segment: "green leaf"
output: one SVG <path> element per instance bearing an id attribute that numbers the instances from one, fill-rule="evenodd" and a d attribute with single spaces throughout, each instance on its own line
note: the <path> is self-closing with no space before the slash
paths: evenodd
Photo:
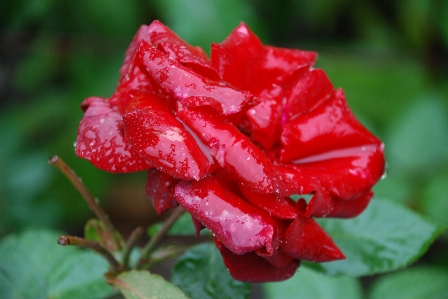
<path id="1" fill-rule="evenodd" d="M 147 228 L 147 235 L 152 238 L 152 237 L 156 235 L 159 230 L 161 229 L 162 225 L 162 223 L 158 222 L 151 225 Z"/>
<path id="2" fill-rule="evenodd" d="M 389 274 L 379 278 L 372 286 L 369 298 L 372 299 L 418 299 L 422 298 L 429 299 L 441 299 L 448 298 L 448 272 L 446 269 L 430 267 L 417 267 L 419 268 L 407 269 L 400 272 Z"/>
<path id="3" fill-rule="evenodd" d="M 169 234 L 176 235 L 194 235 L 196 234 L 196 230 L 192 221 L 191 215 L 188 213 L 184 213 L 173 225 L 169 230 Z"/>
<path id="4" fill-rule="evenodd" d="M 48 293 L 48 297 L 54 299 L 60 298 L 61 299 L 77 298 L 81 299 L 86 298 L 103 298 L 115 292 L 105 281 L 104 274 L 107 270 L 108 265 L 106 261 L 93 252 L 85 251 L 75 255 L 67 256 L 59 266 L 48 277 L 49 288 Z"/>
<path id="5" fill-rule="evenodd" d="M 343 87 L 348 103 L 356 114 L 365 116 L 370 122 L 383 127 L 396 120 L 397 116 L 403 111 L 403 107 L 407 107 L 410 101 L 414 100 L 416 96 L 425 92 L 428 82 L 423 65 L 414 59 L 408 59 L 402 56 L 400 60 L 394 55 L 387 55 L 373 51 L 368 53 L 352 47 L 348 47 L 343 51 L 319 51 L 319 57 L 316 66 L 324 69 L 335 87 Z M 386 152 L 390 146 L 386 141 Z"/>
<path id="6" fill-rule="evenodd" d="M 406 172 L 399 172 L 393 171 L 387 174 L 387 179 L 382 179 L 374 186 L 373 190 L 376 196 L 389 199 L 401 204 L 405 205 L 409 201 L 414 198 L 413 193 L 413 188 L 415 188 L 415 183 L 407 177 L 408 173 Z"/>
<path id="7" fill-rule="evenodd" d="M 190 215 L 189 213 L 183 213 L 178 220 L 177 219 L 169 230 L 168 233 L 172 235 L 195 235 L 195 228 Z M 148 236 L 151 237 L 155 236 L 160 229 L 162 228 L 162 222 L 158 222 L 148 227 L 147 232 Z"/>
<path id="8" fill-rule="evenodd" d="M 424 193 L 424 197 L 421 203 L 422 210 L 424 212 L 435 220 L 438 221 L 444 225 L 448 226 L 448 201 L 445 194 L 448 194 L 448 174 L 444 174 L 439 176 L 433 177 L 429 183 Z"/>
<path id="9" fill-rule="evenodd" d="M 390 166 L 398 169 L 415 172 L 419 175 L 433 171 L 442 165 L 448 156 L 448 135 L 446 129 L 448 126 L 448 118 L 446 114 L 446 108 L 442 100 L 435 96 L 426 96 L 408 107 L 402 117 L 397 119 L 395 125 L 391 128 L 389 137 L 386 141 L 388 148 Z"/>
<path id="10" fill-rule="evenodd" d="M 168 299 L 176 298 L 177 299 L 188 299 L 188 297 L 177 287 L 160 276 L 146 271 L 132 271 L 128 272 L 125 272 L 114 278 L 107 280 L 120 290 L 126 299 Z"/>
<path id="11" fill-rule="evenodd" d="M 96 254 L 75 247 L 62 247 L 57 244 L 57 239 L 61 233 L 42 229 L 40 230 L 29 230 L 22 233 L 6 237 L 0 244 L 0 293 L 3 298 L 9 298 L 34 299 L 38 298 L 67 299 L 102 298 L 116 292 L 106 284 L 103 274 L 107 271 L 107 262 Z"/>
<path id="12" fill-rule="evenodd" d="M 104 226 L 102 222 L 100 220 L 96 219 L 89 219 L 85 225 L 84 228 L 84 238 L 85 238 L 92 241 L 101 242 L 104 247 L 103 237 L 104 233 Z"/>
<path id="13" fill-rule="evenodd" d="M 442 227 L 427 220 L 410 210 L 391 201 L 375 198 L 363 214 L 353 219 L 322 219 L 318 221 L 322 226 L 333 238 L 336 243 L 346 256 L 345 260 L 319 264 L 303 263 L 332 275 L 346 275 L 357 276 L 370 275 L 395 270 L 406 266 L 413 262 L 424 253 L 439 234 L 443 231 Z"/>
<path id="14" fill-rule="evenodd" d="M 333 277 L 320 273 L 314 271 L 305 267 L 301 267 L 293 277 L 283 282 L 270 283 L 266 283 L 261 286 L 265 294 L 265 299 L 280 299 L 289 298 L 312 299 L 318 298 L 321 299 L 362 299 L 362 289 L 358 280 L 354 278 L 345 276 L 339 277 Z"/>
<path id="15" fill-rule="evenodd" d="M 232 278 L 223 262 L 222 258 L 217 248 L 211 243 L 203 243 L 192 248 L 180 257 L 176 265 L 174 266 L 171 280 L 175 284 L 179 286 L 186 294 L 196 299 L 212 299 L 219 295 L 219 298 L 230 298 L 234 299 L 243 298 L 248 298 L 250 291 L 250 284 L 237 281 Z"/>

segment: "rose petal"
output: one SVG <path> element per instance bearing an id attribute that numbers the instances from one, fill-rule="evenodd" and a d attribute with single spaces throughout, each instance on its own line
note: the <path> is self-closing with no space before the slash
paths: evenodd
<path id="1" fill-rule="evenodd" d="M 311 69 L 307 66 L 304 66 L 295 70 L 292 76 L 285 85 L 285 95 L 286 101 L 283 113 L 283 123 L 296 117 L 310 112 L 313 108 L 317 106 L 323 101 L 327 100 L 334 92 L 334 87 L 323 70 L 319 69 Z"/>
<path id="2" fill-rule="evenodd" d="M 327 157 L 309 158 L 309 157 L 327 153 L 335 150 L 355 147 L 373 144 L 380 144 L 381 142 L 359 123 L 348 107 L 341 89 L 335 95 L 323 103 L 315 109 L 292 120 L 285 125 L 281 136 L 282 146 L 280 161 L 285 162 L 300 160 L 294 163 L 305 163 L 311 160 L 331 158 L 336 155 L 329 153 Z"/>
<path id="3" fill-rule="evenodd" d="M 267 252 L 264 248 L 258 249 L 254 251 L 258 256 L 262 257 L 270 263 L 277 268 L 283 268 L 288 266 L 295 258 L 288 255 L 281 251 L 280 244 L 281 240 L 289 226 L 293 222 L 289 219 L 285 220 L 273 218 L 277 232 L 276 233 L 278 237 L 273 252 Z M 296 218 L 298 213 L 295 213 Z"/>
<path id="4" fill-rule="evenodd" d="M 305 65 L 309 66 L 313 64 L 317 55 L 316 53 L 307 51 L 288 49 L 284 49 L 268 46 L 264 46 L 256 35 L 242 22 L 221 44 L 213 44 L 211 54 L 212 65 L 218 72 L 224 80 L 239 88 L 258 94 L 275 83 L 279 84 L 295 69 L 300 66 Z"/>
<path id="5" fill-rule="evenodd" d="M 221 78 L 241 89 L 248 90 L 254 79 L 254 72 L 263 50 L 263 45 L 257 36 L 242 22 L 237 28 L 233 30 L 227 38 L 220 44 L 212 44 L 211 55 L 212 66 L 217 70 Z"/>
<path id="6" fill-rule="evenodd" d="M 90 97 L 85 100 L 82 105 L 85 113 L 78 130 L 78 134 L 76 142 L 76 153 L 79 157 L 84 158 L 100 169 L 111 172 L 130 172 L 139 171 L 152 168 L 150 164 L 139 155 L 133 149 L 119 131 L 118 126 L 122 116 L 115 110 L 111 108 L 107 100 L 96 97 Z"/>
<path id="7" fill-rule="evenodd" d="M 164 172 L 176 178 L 185 179 L 199 179 L 207 175 L 212 169 L 213 159 L 205 152 L 200 148 L 195 139 L 179 121 L 175 117 L 171 111 L 163 104 L 164 97 L 157 94 L 145 94 L 135 98 L 133 103 L 129 105 L 128 112 L 122 116 L 122 120 L 124 133 L 128 141 L 138 153 L 153 165 Z"/>
<path id="8" fill-rule="evenodd" d="M 237 254 L 243 254 L 247 252 L 262 248 L 266 248 L 266 252 L 273 252 L 273 244 L 276 240 L 274 224 L 269 216 L 265 211 L 255 208 L 241 199 L 224 187 L 211 177 L 208 177 L 196 182 L 192 181 L 183 181 L 176 186 L 175 193 L 176 198 L 181 206 L 190 213 L 206 227 L 228 248 L 233 252 Z"/>
<path id="9" fill-rule="evenodd" d="M 351 148 L 334 152 L 334 156 L 326 155 L 326 159 L 307 162 L 309 163 L 291 164 L 287 165 L 296 171 L 303 177 L 314 178 L 318 185 L 316 190 L 323 188 L 328 191 L 331 195 L 341 199 L 349 200 L 357 197 L 371 189 L 374 184 L 378 181 L 383 174 L 385 165 L 383 144 L 378 145 L 369 145 Z"/>
<path id="10" fill-rule="evenodd" d="M 317 179 L 312 176 L 306 176 L 298 170 L 293 169 L 289 167 L 279 166 L 275 166 L 277 176 L 276 183 L 276 188 L 275 193 L 277 196 L 281 196 L 285 197 L 297 194 L 301 195 L 306 194 L 310 194 L 314 192 L 318 189 L 320 185 Z"/>
<path id="11" fill-rule="evenodd" d="M 196 237 L 199 237 L 201 230 L 205 228 L 205 226 L 199 221 L 191 215 L 191 218 L 196 231 Z"/>
<path id="12" fill-rule="evenodd" d="M 274 145 L 280 141 L 282 113 L 283 103 L 282 103 L 284 96 L 282 89 L 277 85 L 273 85 L 271 90 L 266 90 L 257 96 L 261 101 L 258 105 L 248 110 L 245 114 L 251 125 L 251 139 L 261 144 L 263 148 L 267 150 L 271 149 Z"/>
<path id="13" fill-rule="evenodd" d="M 128 81 L 133 72 L 134 66 L 134 62 L 135 54 L 140 44 L 141 40 L 144 40 L 150 43 L 149 30 L 149 26 L 143 24 L 138 30 L 127 49 L 125 53 L 125 57 L 123 65 L 120 68 L 120 72 L 121 76 L 119 82 Z"/>
<path id="14" fill-rule="evenodd" d="M 199 47 L 193 47 L 184 41 L 167 27 L 158 21 L 154 21 L 149 27 L 149 32 L 151 44 L 155 46 L 160 50 L 169 55 L 169 57 L 177 61 L 195 72 L 212 80 L 221 80 L 217 72 L 210 64 L 204 51 Z"/>
<path id="15" fill-rule="evenodd" d="M 314 194 L 309 203 L 305 215 L 316 217 L 353 217 L 360 213 L 367 205 L 370 200 L 369 196 L 366 194 L 380 178 L 384 171 L 384 159 L 383 144 L 350 149 L 347 149 L 331 159 L 300 164 L 289 164 L 285 167 L 277 166 L 279 176 L 278 183 L 278 195 L 282 196 L 286 196 L 294 194 Z"/>
<path id="16" fill-rule="evenodd" d="M 259 102 L 250 93 L 245 91 L 240 92 L 223 82 L 209 80 L 202 76 L 177 63 L 162 52 L 154 48 L 144 41 L 142 41 L 136 56 L 139 65 L 142 65 L 149 74 L 166 93 L 172 97 L 178 100 L 185 106 L 189 106 L 198 107 L 206 105 L 210 106 L 220 114 L 229 115 L 245 111 Z"/>
<path id="17" fill-rule="evenodd" d="M 237 280 L 256 283 L 271 281 L 280 281 L 285 280 L 293 276 L 301 261 L 293 260 L 284 267 L 276 267 L 262 257 L 253 252 L 250 252 L 242 255 L 238 255 L 227 249 L 219 240 L 215 238 L 215 242 L 217 247 L 220 251 L 225 264 L 233 278 Z"/>
<path id="18" fill-rule="evenodd" d="M 159 215 L 163 213 L 168 210 L 178 206 L 177 200 L 175 198 L 174 193 L 174 189 L 176 185 L 180 180 L 166 174 L 156 169 L 152 169 L 148 171 L 147 178 L 146 192 L 151 200 L 156 211 Z"/>
<path id="19" fill-rule="evenodd" d="M 283 268 L 289 266 L 292 261 L 296 259 L 284 253 L 279 249 L 274 252 L 274 253 L 270 255 L 266 255 L 262 253 L 260 253 L 257 249 L 255 252 L 258 256 L 262 257 L 272 265 L 277 268 Z"/>
<path id="20" fill-rule="evenodd" d="M 356 198 L 348 200 L 343 200 L 332 197 L 328 195 L 320 196 L 316 196 L 312 198 L 307 206 L 304 216 L 323 217 L 351 218 L 358 216 L 367 206 L 370 202 L 373 197 L 373 192 L 369 191 Z"/>
<path id="21" fill-rule="evenodd" d="M 148 78 L 147 74 L 143 73 L 139 67 L 135 67 L 133 73 L 128 81 L 125 80 L 120 83 L 115 92 L 109 100 L 110 105 L 115 108 L 117 108 L 121 115 L 127 112 L 129 104 L 133 101 L 135 97 L 138 97 L 143 94 L 150 94 L 155 92 L 156 88 L 154 88 Z M 172 103 L 172 106 L 175 107 L 175 102 L 166 96 L 166 103 Z"/>
<path id="22" fill-rule="evenodd" d="M 274 166 L 262 151 L 251 142 L 249 138 L 244 135 L 236 129 L 233 125 L 226 123 L 204 110 L 182 110 L 177 114 L 197 135 L 206 146 L 211 154 L 222 167 L 236 179 L 244 184 L 249 188 L 260 193 L 272 193 L 275 189 L 275 182 L 276 174 Z"/>
<path id="23" fill-rule="evenodd" d="M 294 219 L 297 217 L 297 213 L 294 201 L 287 197 L 281 197 L 271 194 L 261 194 L 253 192 L 246 188 L 242 187 L 241 186 L 241 190 L 244 195 L 244 197 L 248 202 L 257 207 L 263 209 L 268 212 L 271 216 L 276 217 L 282 219 Z"/>
<path id="24" fill-rule="evenodd" d="M 346 258 L 343 254 L 332 240 L 330 236 L 318 225 L 316 221 L 310 218 L 299 216 L 289 227 L 284 236 L 280 245 L 282 251 L 295 258 L 315 262 L 326 262 Z"/>
<path id="25" fill-rule="evenodd" d="M 278 84 L 282 83 L 285 80 L 298 68 L 303 67 L 310 67 L 315 63 L 317 56 L 316 52 L 293 49 L 288 49 L 269 46 L 265 46 L 263 50 L 264 59 L 262 59 L 260 68 L 266 82 L 274 82 Z M 267 83 L 265 86 L 269 86 Z"/>

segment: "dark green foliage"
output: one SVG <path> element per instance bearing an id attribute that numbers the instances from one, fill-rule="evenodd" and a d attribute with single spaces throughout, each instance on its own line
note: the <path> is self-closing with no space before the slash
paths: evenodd
<path id="1" fill-rule="evenodd" d="M 32 227 L 48 227 L 81 233 L 84 222 L 92 216 L 82 199 L 64 177 L 46 163 L 49 157 L 57 154 L 73 167 L 89 188 L 106 206 L 117 193 L 129 208 L 119 210 L 123 215 L 116 223 L 117 227 L 129 230 L 129 219 L 136 219 L 135 211 L 145 210 L 133 205 L 136 185 L 144 192 L 144 174 L 126 177 L 104 173 L 74 155 L 73 146 L 82 112 L 79 106 L 84 98 L 94 95 L 108 97 L 114 90 L 125 49 L 139 25 L 159 19 L 192 44 L 203 46 L 207 53 L 210 42 L 220 42 L 241 21 L 246 22 L 266 44 L 315 50 L 319 53 L 317 66 L 325 70 L 336 87 L 343 87 L 350 105 L 360 119 L 385 142 L 390 175 L 375 187 L 377 196 L 395 201 L 447 226 L 448 129 L 448 1 L 349 1 L 339 0 L 311 1 L 289 0 L 283 1 L 261 0 L 232 1 L 218 0 L 140 0 L 130 1 L 80 0 L 7 0 L 0 3 L 0 237 Z M 382 276 L 372 285 L 370 298 L 397 298 L 393 292 L 403 289 L 402 285 L 413 287 L 417 276 L 428 280 L 428 289 L 421 289 L 424 298 L 445 298 L 446 290 L 438 281 L 446 278 L 448 263 L 446 256 L 448 241 L 445 232 L 421 260 L 422 267 Z M 278 298 L 271 294 L 301 294 L 300 298 L 322 297 L 338 283 L 350 290 L 352 298 L 361 298 L 357 280 L 343 278 L 339 282 L 303 267 L 294 279 L 284 284 L 269 284 L 266 288 L 266 298 Z M 15 265 L 4 263 L 6 246 L 13 246 L 18 254 L 26 256 L 35 253 L 56 250 L 71 256 L 71 248 L 57 248 L 56 241 L 51 241 L 54 247 L 23 240 L 29 233 L 3 239 L 0 268 L 13 278 L 21 276 L 25 268 L 19 263 Z M 430 239 L 439 232 L 432 224 L 414 215 L 410 218 L 389 215 L 397 224 L 415 221 Z M 352 220 L 326 220 L 322 222 L 338 244 L 338 229 L 351 223 L 357 224 L 370 214 L 368 209 L 361 218 Z M 186 258 L 206 263 L 191 256 L 199 250 L 213 250 L 202 244 L 186 254 L 176 267 L 174 277 Z M 10 293 L 22 295 L 21 289 L 12 289 L 0 280 L 0 298 L 9 298 Z M 337 263 L 323 265 L 326 272 L 342 273 Z M 192 226 L 173 228 L 174 233 L 193 233 Z M 38 266 L 42 269 L 55 266 L 53 262 L 42 260 Z M 62 277 L 71 277 L 65 266 L 58 270 Z M 42 231 L 35 234 L 54 237 L 54 233 Z M 391 203 L 377 201 L 370 208 Z M 350 274 L 370 274 L 369 270 Z M 20 249 L 21 240 L 29 247 Z M 441 290 L 438 294 L 430 293 L 431 289 Z M 421 254 L 417 248 L 413 260 Z M 340 241 L 346 255 L 350 253 Z M 8 257 L 10 263 L 17 260 L 13 257 Z M 320 286 L 323 293 L 314 293 Z M 387 269 L 402 267 L 405 263 Z"/>

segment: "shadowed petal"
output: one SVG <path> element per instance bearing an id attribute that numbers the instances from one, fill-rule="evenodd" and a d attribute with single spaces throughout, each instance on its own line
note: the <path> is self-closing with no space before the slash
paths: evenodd
<path id="1" fill-rule="evenodd" d="M 339 249 L 334 243 L 331 238 L 313 219 L 306 217 L 301 217 L 299 216 L 290 226 L 287 230 L 280 245 L 282 251 L 295 258 L 305 260 L 316 262 L 326 262 L 339 259 L 344 259 L 345 257 Z"/>
<path id="2" fill-rule="evenodd" d="M 215 238 L 215 242 L 223 257 L 225 264 L 233 278 L 242 281 L 257 283 L 272 281 L 280 281 L 285 280 L 293 276 L 301 261 L 293 260 L 283 267 L 276 267 L 262 257 L 258 256 L 255 252 L 250 252 L 242 255 L 238 255 L 227 249 L 220 241 Z"/>
<path id="3" fill-rule="evenodd" d="M 179 206 L 175 198 L 174 193 L 174 189 L 176 185 L 180 180 L 166 174 L 156 169 L 152 169 L 148 171 L 147 179 L 146 192 L 151 200 L 156 211 L 159 215 L 168 210 L 177 206 Z"/>

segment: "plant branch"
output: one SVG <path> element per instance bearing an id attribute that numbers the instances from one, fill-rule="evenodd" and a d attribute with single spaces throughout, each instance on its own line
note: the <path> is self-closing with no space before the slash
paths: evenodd
<path id="1" fill-rule="evenodd" d="M 113 225 L 108 216 L 105 212 L 100 206 L 95 198 L 91 194 L 80 178 L 76 174 L 62 159 L 56 155 L 51 157 L 48 162 L 54 166 L 63 173 L 66 177 L 80 193 L 87 203 L 89 207 L 95 214 L 103 224 L 108 237 L 107 243 L 107 247 L 115 248 L 120 249 L 120 244 L 116 240 L 114 234 L 115 230 Z"/>
<path id="2" fill-rule="evenodd" d="M 148 258 L 153 251 L 155 250 L 162 239 L 166 234 L 171 227 L 175 222 L 184 212 L 183 207 L 179 207 L 173 210 L 173 211 L 168 218 L 164 221 L 162 226 L 160 230 L 152 237 L 142 250 L 141 256 L 141 260 L 144 261 L 148 260 Z"/>
<path id="3" fill-rule="evenodd" d="M 128 267 L 129 258 L 132 250 L 140 237 L 144 233 L 144 229 L 141 227 L 137 227 L 131 234 L 128 239 L 126 243 L 125 249 L 122 256 L 122 264 L 126 267 Z"/>
<path id="4" fill-rule="evenodd" d="M 142 266 L 142 269 L 148 270 L 153 266 L 157 264 L 178 256 L 182 254 L 191 247 L 191 245 L 187 246 L 170 246 L 155 250 L 146 264 Z"/>
<path id="5" fill-rule="evenodd" d="M 100 243 L 81 238 L 73 236 L 60 236 L 57 241 L 59 245 L 63 246 L 67 246 L 69 245 L 82 247 L 92 249 L 94 250 L 104 257 L 109 262 L 110 266 L 110 272 L 116 272 L 120 269 L 120 265 L 110 252 L 102 246 Z"/>

